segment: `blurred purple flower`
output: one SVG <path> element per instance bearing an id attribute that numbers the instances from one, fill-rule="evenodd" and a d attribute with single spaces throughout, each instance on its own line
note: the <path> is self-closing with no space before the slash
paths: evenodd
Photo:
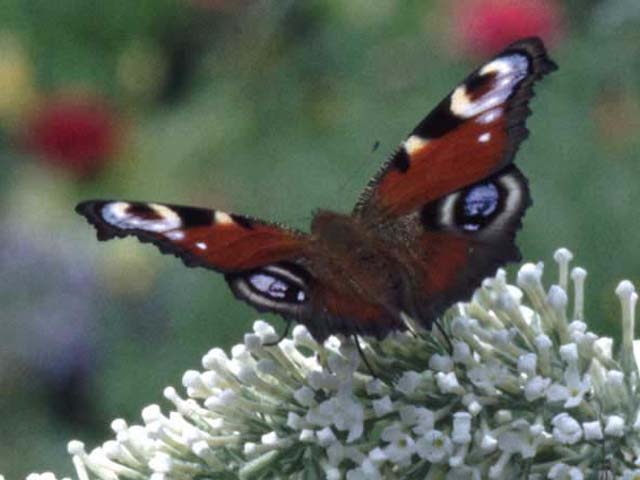
<path id="1" fill-rule="evenodd" d="M 91 409 L 88 403 L 89 380 L 95 366 L 95 329 L 99 314 L 96 302 L 98 283 L 90 255 L 86 255 L 69 239 L 45 234 L 7 219 L 0 221 L 0 270 L 4 273 L 0 277 L 0 296 L 3 306 L 3 320 L 0 324 L 0 336 L 3 340 L 0 347 L 0 380 L 27 374 L 36 377 L 55 412 L 72 421 L 90 421 Z"/>

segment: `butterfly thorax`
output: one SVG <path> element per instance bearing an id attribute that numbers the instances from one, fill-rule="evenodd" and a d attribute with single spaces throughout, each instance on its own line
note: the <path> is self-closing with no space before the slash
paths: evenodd
<path id="1" fill-rule="evenodd" d="M 314 275 L 326 281 L 342 290 L 376 302 L 395 310 L 399 307 L 400 295 L 405 274 L 392 245 L 355 217 L 328 211 L 322 210 L 315 213 L 311 226 L 312 240 L 310 248 L 311 269 Z"/>
<path id="2" fill-rule="evenodd" d="M 331 249 L 336 253 L 341 251 L 347 253 L 364 248 L 370 242 L 364 226 L 355 218 L 351 216 L 325 210 L 319 210 L 314 215 L 311 226 L 311 233 L 319 244 Z"/>

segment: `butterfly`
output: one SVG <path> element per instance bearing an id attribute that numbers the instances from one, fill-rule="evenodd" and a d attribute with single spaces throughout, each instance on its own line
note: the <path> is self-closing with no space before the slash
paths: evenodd
<path id="1" fill-rule="evenodd" d="M 370 181 L 349 215 L 320 209 L 314 213 L 309 234 L 250 217 L 212 209 L 156 203 L 115 200 L 91 200 L 80 203 L 75 209 L 96 227 L 99 241 L 132 235 L 182 259 L 187 266 L 208 268 L 222 273 L 235 296 L 261 311 L 279 314 L 290 324 L 292 320 L 304 324 L 319 342 L 332 334 L 385 336 L 390 332 L 407 328 L 403 319 L 409 316 L 428 330 L 448 306 L 469 296 L 481 281 L 505 263 L 521 259 L 514 237 L 531 202 L 527 179 L 512 162 L 519 146 L 529 133 L 525 125 L 534 82 L 557 68 L 539 38 L 527 38 L 514 43 L 473 72 L 431 111 L 416 127 Z"/>

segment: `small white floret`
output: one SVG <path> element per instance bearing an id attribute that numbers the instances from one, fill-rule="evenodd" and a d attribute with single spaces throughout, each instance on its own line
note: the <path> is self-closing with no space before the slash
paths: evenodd
<path id="1" fill-rule="evenodd" d="M 410 395 L 413 394 L 420 384 L 422 380 L 420 374 L 414 371 L 405 371 L 397 382 L 395 388 L 400 392 L 406 395 Z"/>
<path id="2" fill-rule="evenodd" d="M 335 435 L 330 427 L 326 427 L 316 432 L 316 437 L 317 435 L 319 445 L 323 446 L 327 446 L 329 445 L 337 440 Z"/>
<path id="3" fill-rule="evenodd" d="M 453 445 L 450 438 L 442 432 L 437 430 L 432 430 L 416 440 L 416 451 L 419 456 L 431 463 L 436 464 L 446 462 L 453 451 Z"/>
<path id="4" fill-rule="evenodd" d="M 84 453 L 85 451 L 85 446 L 83 442 L 77 440 L 73 440 L 67 443 L 67 452 L 71 455 L 80 455 Z"/>
<path id="5" fill-rule="evenodd" d="M 470 413 L 466 412 L 457 412 L 453 414 L 453 428 L 451 436 L 454 443 L 461 444 L 468 444 L 471 440 L 471 423 L 472 417 Z"/>
<path id="6" fill-rule="evenodd" d="M 308 443 L 312 443 L 315 439 L 315 433 L 313 430 L 309 429 L 304 429 L 300 431 L 299 439 L 301 442 Z"/>
<path id="7" fill-rule="evenodd" d="M 453 361 L 451 357 L 447 355 L 433 354 L 429 361 L 429 368 L 432 370 L 442 372 L 450 372 L 453 368 Z"/>
<path id="8" fill-rule="evenodd" d="M 423 435 L 430 431 L 434 428 L 436 419 L 434 413 L 430 410 L 426 408 L 422 407 L 417 407 L 415 411 L 417 418 L 415 424 L 413 428 L 413 432 L 419 435 Z"/>
<path id="9" fill-rule="evenodd" d="M 461 341 L 454 341 L 453 344 L 453 358 L 455 362 L 467 365 L 473 361 L 473 359 L 469 345 L 465 342 Z"/>
<path id="10" fill-rule="evenodd" d="M 559 263 L 567 263 L 571 262 L 572 259 L 573 261 L 573 254 L 569 249 L 563 247 L 558 249 L 554 252 L 554 260 Z"/>
<path id="11" fill-rule="evenodd" d="M 568 465 L 564 463 L 557 463 L 553 465 L 549 471 L 547 478 L 551 480 L 583 480 L 584 476 L 579 468 Z"/>
<path id="12" fill-rule="evenodd" d="M 380 464 L 388 460 L 388 458 L 385 452 L 380 447 L 376 447 L 370 451 L 368 455 L 369 459 L 376 464 Z"/>
<path id="13" fill-rule="evenodd" d="M 632 294 L 635 293 L 635 288 L 632 282 L 628 280 L 622 280 L 618 285 L 615 292 L 619 296 L 621 300 L 626 299 L 624 300 L 631 298 Z"/>
<path id="14" fill-rule="evenodd" d="M 581 426 L 576 420 L 567 413 L 564 412 L 554 416 L 551 422 L 554 427 L 552 432 L 555 440 L 562 444 L 568 445 L 572 445 L 581 440 L 583 434 Z"/>
<path id="15" fill-rule="evenodd" d="M 453 393 L 460 394 L 464 392 L 463 388 L 460 384 L 454 372 L 445 373 L 441 372 L 437 372 L 436 377 L 437 385 L 442 393 Z"/>
<path id="16" fill-rule="evenodd" d="M 534 341 L 536 346 L 539 350 L 545 351 L 550 349 L 553 345 L 553 343 L 549 337 L 545 334 L 540 334 L 535 337 Z"/>
<path id="17" fill-rule="evenodd" d="M 536 265 L 532 263 L 525 263 L 519 270 L 517 276 L 517 285 L 523 288 L 527 288 L 541 286 L 541 282 L 542 272 L 540 268 Z"/>
<path id="18" fill-rule="evenodd" d="M 535 375 L 537 366 L 537 355 L 534 353 L 527 353 L 519 356 L 517 366 L 519 372 L 527 375 L 531 376 Z"/>
<path id="19" fill-rule="evenodd" d="M 562 345 L 559 350 L 560 356 L 564 361 L 570 364 L 575 364 L 578 360 L 578 352 L 577 345 L 572 342 L 567 344 Z"/>
<path id="20" fill-rule="evenodd" d="M 374 412 L 377 417 L 381 417 L 393 411 L 393 405 L 389 396 L 386 396 L 380 399 L 372 401 L 372 405 L 374 410 Z"/>
<path id="21" fill-rule="evenodd" d="M 530 402 L 538 399 L 546 395 L 548 389 L 551 383 L 551 379 L 540 376 L 535 376 L 527 381 L 525 385 L 524 392 L 525 398 Z"/>
<path id="22" fill-rule="evenodd" d="M 294 392 L 294 398 L 300 405 L 308 407 L 315 404 L 315 392 L 310 388 L 304 385 Z"/>
<path id="23" fill-rule="evenodd" d="M 564 289 L 557 285 L 552 285 L 550 288 L 547 296 L 547 300 L 550 306 L 556 310 L 563 311 L 566 307 L 568 302 L 568 298 L 566 293 Z"/>
<path id="24" fill-rule="evenodd" d="M 263 445 L 270 446 L 274 446 L 278 444 L 279 440 L 277 433 L 274 431 L 268 433 L 261 436 L 261 442 Z"/>
<path id="25" fill-rule="evenodd" d="M 625 432 L 625 420 L 623 417 L 616 415 L 611 415 L 607 418 L 604 432 L 606 435 L 619 438 L 624 436 Z"/>
<path id="26" fill-rule="evenodd" d="M 489 434 L 490 433 L 485 433 L 482 438 L 480 446 L 483 451 L 487 453 L 494 452 L 498 445 L 497 439 Z"/>
<path id="27" fill-rule="evenodd" d="M 592 440 L 602 440 L 603 436 L 603 433 L 600 421 L 598 420 L 588 422 L 583 422 L 582 424 L 585 436 L 585 440 L 591 441 Z"/>

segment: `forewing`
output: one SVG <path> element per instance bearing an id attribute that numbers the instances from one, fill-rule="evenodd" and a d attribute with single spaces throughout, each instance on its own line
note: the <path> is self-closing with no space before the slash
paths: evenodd
<path id="1" fill-rule="evenodd" d="M 354 213 L 365 220 L 373 222 L 410 213 L 426 204 L 481 180 L 501 170 L 511 162 L 521 142 L 529 134 L 524 123 L 530 113 L 528 102 L 533 95 L 533 82 L 555 69 L 555 65 L 548 57 L 542 42 L 536 38 L 530 38 L 513 44 L 471 74 L 442 101 L 414 130 L 393 156 L 370 182 L 357 204 Z"/>
<path id="2" fill-rule="evenodd" d="M 82 202 L 76 207 L 76 211 L 87 218 L 89 222 L 95 226 L 99 240 L 106 240 L 116 237 L 134 236 L 144 242 L 152 242 L 164 253 L 170 253 L 182 259 L 187 266 L 198 266 L 213 269 L 224 273 L 248 270 L 269 264 L 294 258 L 299 255 L 306 242 L 306 237 L 301 233 L 246 217 L 209 209 L 154 203 L 101 200 Z"/>
<path id="3" fill-rule="evenodd" d="M 310 305 L 310 291 L 313 279 L 303 265 L 305 258 L 304 251 L 308 241 L 305 234 L 246 217 L 209 209 L 154 203 L 97 200 L 80 203 L 75 209 L 95 226 L 100 240 L 106 240 L 116 237 L 134 236 L 144 242 L 154 243 L 163 253 L 170 253 L 182 259 L 187 266 L 209 268 L 223 273 L 234 294 L 260 311 L 277 313 L 292 320 L 303 321 L 309 317 Z"/>

